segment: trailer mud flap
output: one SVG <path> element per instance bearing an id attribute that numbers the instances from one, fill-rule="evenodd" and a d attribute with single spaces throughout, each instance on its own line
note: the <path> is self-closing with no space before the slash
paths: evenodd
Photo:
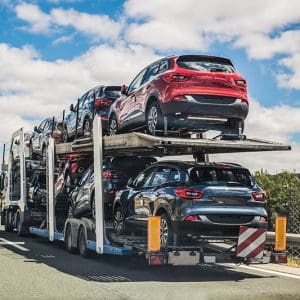
<path id="1" fill-rule="evenodd" d="M 236 252 L 236 256 L 242 258 L 252 259 L 256 259 L 258 260 L 263 258 L 264 251 L 265 247 L 266 237 L 266 230 L 257 228 L 250 228 L 246 226 L 241 226 L 240 228 L 237 247 Z"/>

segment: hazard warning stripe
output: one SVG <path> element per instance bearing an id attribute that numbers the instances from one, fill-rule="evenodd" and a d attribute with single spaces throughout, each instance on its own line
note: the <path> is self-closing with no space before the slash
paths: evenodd
<path id="1" fill-rule="evenodd" d="M 263 256 L 264 246 L 265 248 L 266 235 L 266 231 L 262 229 L 256 228 L 249 228 L 245 226 L 241 226 L 243 227 L 240 227 L 240 231 L 237 248 L 236 251 L 236 255 L 240 257 L 255 258 L 259 258 Z"/>

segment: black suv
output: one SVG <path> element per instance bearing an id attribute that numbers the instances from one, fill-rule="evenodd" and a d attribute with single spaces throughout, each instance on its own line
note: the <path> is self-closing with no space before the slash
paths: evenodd
<path id="1" fill-rule="evenodd" d="M 73 140 L 77 136 L 87 136 L 91 134 L 93 119 L 95 114 L 99 114 L 102 120 L 102 124 L 103 134 L 107 134 L 108 126 L 108 115 L 111 104 L 120 96 L 121 86 L 99 86 L 92 89 L 85 93 L 82 97 L 78 99 L 78 102 L 75 106 L 71 103 L 70 109 L 70 113 L 66 115 L 64 123 L 62 136 L 63 142 L 67 142 Z"/>
<path id="2" fill-rule="evenodd" d="M 180 237 L 192 236 L 196 239 L 200 236 L 227 236 L 234 237 L 238 236 L 239 228 L 242 225 L 267 229 L 266 195 L 264 191 L 257 185 L 247 169 L 235 164 L 223 163 L 203 163 L 166 161 L 154 164 L 138 175 L 128 188 L 117 194 L 113 206 L 114 226 L 117 233 L 121 234 L 129 230 L 134 232 L 147 230 L 147 221 L 149 216 L 161 216 L 161 245 L 165 246 L 174 242 L 174 231 Z"/>

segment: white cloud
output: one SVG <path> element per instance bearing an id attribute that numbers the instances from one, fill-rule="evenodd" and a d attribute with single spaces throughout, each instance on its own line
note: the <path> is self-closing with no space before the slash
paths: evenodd
<path id="1" fill-rule="evenodd" d="M 69 9 L 57 8 L 53 9 L 48 13 L 44 13 L 39 7 L 39 6 L 27 3 L 23 3 L 16 6 L 15 10 L 18 18 L 30 24 L 28 28 L 24 27 L 29 31 L 35 33 L 47 34 L 59 28 L 71 27 L 83 34 L 88 36 L 94 40 L 106 39 L 109 40 L 114 40 L 119 36 L 123 22 L 117 22 L 105 15 L 97 15 L 79 12 L 73 9 Z"/>
<path id="2" fill-rule="evenodd" d="M 216 41 L 232 43 L 233 46 L 245 48 L 249 58 L 260 59 L 270 59 L 277 54 L 286 56 L 286 60 L 282 60 L 281 64 L 288 68 L 291 73 L 283 71 L 283 75 L 278 76 L 280 87 L 285 83 L 286 87 L 299 88 L 300 74 L 294 64 L 299 65 L 299 59 L 296 54 L 300 52 L 300 30 L 286 29 L 286 27 L 291 28 L 293 24 L 298 24 L 300 20 L 300 1 L 292 0 L 287 3 L 280 0 L 268 0 L 264 1 L 256 0 L 250 1 L 224 0 L 211 0 L 206 3 L 196 0 L 167 0 L 163 1 L 157 0 L 148 1 L 128 0 L 125 5 L 125 13 L 134 20 L 126 30 L 126 37 L 129 41 L 146 45 L 162 51 L 173 50 L 182 50 L 207 51 Z"/>
<path id="3" fill-rule="evenodd" d="M 60 37 L 56 39 L 52 42 L 53 45 L 57 45 L 65 43 L 68 43 L 72 41 L 74 37 L 74 34 L 70 34 L 72 35 L 65 35 Z"/>
<path id="4" fill-rule="evenodd" d="M 297 52 L 297 53 L 289 57 L 284 58 L 279 61 L 280 65 L 289 69 L 292 72 L 278 74 L 277 77 L 277 81 L 279 86 L 285 88 L 289 88 L 300 89 L 300 51 Z"/>
<path id="5" fill-rule="evenodd" d="M 16 13 L 18 17 L 19 18 L 29 23 L 30 25 L 29 30 L 35 33 L 49 33 L 50 27 L 50 16 L 41 11 L 39 7 L 35 5 L 27 3 L 22 3 L 16 7 Z"/>

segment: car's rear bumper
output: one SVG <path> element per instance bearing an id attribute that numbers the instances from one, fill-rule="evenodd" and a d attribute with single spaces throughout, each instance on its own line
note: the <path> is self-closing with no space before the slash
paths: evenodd
<path id="1" fill-rule="evenodd" d="M 186 100 L 178 100 L 161 103 L 161 108 L 163 115 L 172 115 L 178 118 L 182 116 L 196 117 L 201 118 L 201 117 L 206 118 L 213 120 L 223 119 L 223 121 L 227 121 L 229 119 L 238 119 L 243 120 L 247 117 L 248 113 L 248 106 L 247 102 L 240 99 L 229 97 L 216 97 L 200 95 L 186 95 Z"/>
<path id="2" fill-rule="evenodd" d="M 184 235 L 207 236 L 238 236 L 240 226 L 247 226 L 253 228 L 260 228 L 267 229 L 267 222 L 260 223 L 259 220 L 260 217 L 254 217 L 254 220 L 252 222 L 235 224 L 217 224 L 209 221 L 206 216 L 200 216 L 202 220 L 196 221 L 172 221 L 172 226 L 175 232 L 180 235 Z"/>

